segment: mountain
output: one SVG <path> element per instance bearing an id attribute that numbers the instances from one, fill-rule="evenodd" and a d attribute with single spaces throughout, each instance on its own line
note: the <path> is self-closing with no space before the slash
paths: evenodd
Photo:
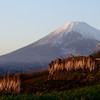
<path id="1" fill-rule="evenodd" d="M 38 69 L 45 67 L 47 68 L 50 61 L 55 59 L 60 56 L 65 57 L 66 52 L 70 52 L 69 51 L 73 53 L 73 51 L 75 51 L 77 56 L 77 54 L 84 55 L 89 55 L 91 51 L 95 50 L 97 45 L 100 43 L 100 30 L 98 30 L 87 24 L 83 22 L 68 22 L 68 23 L 62 26 L 51 33 L 43 38 L 27 46 L 10 53 L 2 56 L 0 56 L 0 69 L 3 70 L 20 70 L 22 71 L 23 69 L 25 70 L 30 68 L 28 67 L 29 65 L 31 70 Z M 24 66 L 25 68 L 21 68 Z M 67 54 L 68 56 L 68 53 Z"/>

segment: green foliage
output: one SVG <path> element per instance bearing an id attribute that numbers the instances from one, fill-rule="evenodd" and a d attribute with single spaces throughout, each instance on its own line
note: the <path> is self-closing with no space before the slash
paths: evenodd
<path id="1" fill-rule="evenodd" d="M 59 92 L 46 93 L 38 94 L 39 93 L 35 94 L 21 94 L 13 96 L 14 95 L 4 96 L 0 96 L 0 100 L 100 100 L 100 83 L 99 85 L 91 86 L 86 86 L 88 87 L 78 89 L 65 91 Z"/>

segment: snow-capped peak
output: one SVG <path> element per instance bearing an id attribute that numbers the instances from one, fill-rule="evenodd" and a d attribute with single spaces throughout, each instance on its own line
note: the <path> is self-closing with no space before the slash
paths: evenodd
<path id="1" fill-rule="evenodd" d="M 62 26 L 52 33 L 56 35 L 59 34 L 67 34 L 72 31 L 77 32 L 84 36 L 85 37 L 95 39 L 100 40 L 100 31 L 87 24 L 83 22 L 68 22 L 68 23 Z"/>

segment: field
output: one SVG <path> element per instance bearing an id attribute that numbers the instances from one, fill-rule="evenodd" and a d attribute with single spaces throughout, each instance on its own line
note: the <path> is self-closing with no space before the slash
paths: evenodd
<path id="1" fill-rule="evenodd" d="M 13 93 L 15 94 L 9 93 L 0 94 L 0 100 L 100 100 L 100 72 L 92 72 L 88 73 L 84 72 L 84 76 L 85 77 L 80 77 L 80 75 L 83 75 L 83 73 L 79 72 L 80 71 L 70 72 L 70 76 L 69 74 L 68 77 L 70 80 L 48 80 L 48 74 L 49 76 L 48 70 L 43 70 L 39 72 L 37 71 L 36 71 L 29 73 L 21 73 L 20 76 L 21 82 L 21 86 L 20 93 Z M 12 77 L 15 75 L 12 75 L 8 77 Z M 62 75 L 63 71 L 61 74 Z M 72 74 L 73 72 L 73 76 Z"/>
<path id="2" fill-rule="evenodd" d="M 29 93 L 31 94 L 26 93 L 26 94 L 13 95 L 7 96 L 8 95 L 4 96 L 0 96 L 0 100 L 100 100 L 100 83 L 99 85 L 89 86 L 82 88 L 75 89 L 66 91 L 58 92 L 44 93 L 35 94 Z"/>
<path id="3" fill-rule="evenodd" d="M 100 67 L 98 67 L 98 68 L 92 71 L 79 69 L 78 70 L 64 71 L 66 70 L 61 71 L 59 70 L 55 72 L 53 78 L 49 78 L 51 77 L 48 70 L 42 69 L 39 71 L 35 71 L 31 72 L 23 73 L 6 74 L 4 76 L 0 76 L 0 100 L 100 100 Z"/>
<path id="4" fill-rule="evenodd" d="M 100 83 L 100 71 L 98 72 L 85 72 L 87 71 L 83 72 L 79 71 L 65 72 L 67 73 L 63 72 L 57 73 L 56 77 L 57 76 L 62 76 L 66 75 L 66 77 L 67 75 L 66 80 L 51 80 L 53 79 L 49 80 L 48 78 L 49 74 L 48 75 L 48 70 L 45 70 L 41 72 L 26 73 L 22 73 L 21 76 L 21 93 L 50 93 L 54 91 L 57 91 L 58 92 L 67 90 L 80 88 L 82 87 L 95 85 Z"/>

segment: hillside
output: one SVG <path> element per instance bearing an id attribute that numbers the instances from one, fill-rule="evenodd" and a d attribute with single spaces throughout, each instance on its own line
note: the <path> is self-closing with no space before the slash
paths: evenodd
<path id="1" fill-rule="evenodd" d="M 100 100 L 100 93 L 99 95 L 100 91 L 100 83 L 99 85 L 89 86 L 82 88 L 75 89 L 73 90 L 63 91 L 58 93 L 58 92 L 47 93 L 35 94 L 21 94 L 14 96 L 0 96 L 1 99 L 4 100 L 22 100 L 20 99 L 25 100 Z"/>
<path id="2" fill-rule="evenodd" d="M 48 80 L 48 75 L 49 77 L 48 71 L 45 71 L 41 73 L 42 72 L 37 72 L 33 73 L 35 72 L 28 74 L 29 73 L 23 74 L 21 76 L 22 82 L 21 87 L 22 85 L 22 90 L 21 88 L 22 93 L 27 93 L 25 92 L 32 93 L 38 93 L 36 92 L 42 93 L 40 92 L 44 93 L 43 92 L 45 93 L 55 91 L 62 91 L 72 89 L 76 89 L 80 87 L 83 87 L 91 85 L 99 84 L 100 82 L 100 71 L 98 72 L 99 71 L 95 72 L 90 72 L 86 71 L 82 72 L 79 70 L 77 71 L 66 72 L 59 73 L 55 73 L 59 76 L 57 77 L 64 77 L 62 76 L 66 75 L 66 79 L 61 79 L 61 78 L 57 80 L 51 80 L 53 79 Z"/>

